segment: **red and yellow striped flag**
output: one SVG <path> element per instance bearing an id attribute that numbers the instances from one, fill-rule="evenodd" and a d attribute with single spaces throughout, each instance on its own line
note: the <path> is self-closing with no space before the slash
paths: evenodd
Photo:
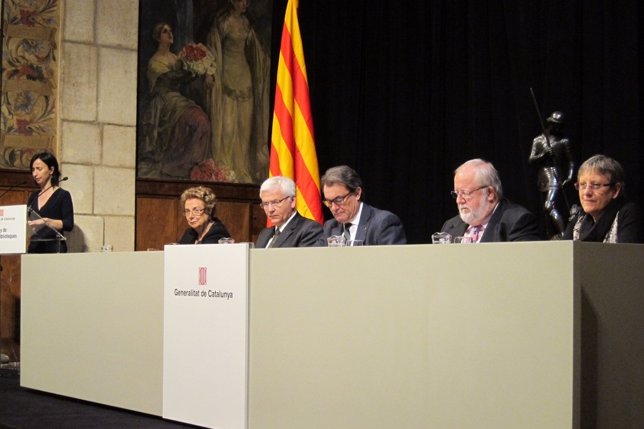
<path id="1" fill-rule="evenodd" d="M 314 139 L 313 122 L 311 112 L 307 77 L 301 38 L 297 15 L 298 0 L 288 0 L 282 34 L 275 95 L 270 156 L 270 176 L 286 176 L 295 180 L 297 193 L 297 210 L 303 216 L 322 223 L 323 219 L 321 203 L 319 173 Z"/>

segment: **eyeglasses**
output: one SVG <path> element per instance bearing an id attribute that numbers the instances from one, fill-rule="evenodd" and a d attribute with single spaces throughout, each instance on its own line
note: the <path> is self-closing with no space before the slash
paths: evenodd
<path id="1" fill-rule="evenodd" d="M 485 185 L 470 191 L 460 190 L 458 191 L 454 190 L 450 192 L 450 194 L 453 199 L 457 199 L 460 195 L 463 199 L 468 200 L 472 198 L 472 194 L 475 192 L 488 187 L 490 185 Z"/>
<path id="2" fill-rule="evenodd" d="M 593 183 L 575 183 L 574 186 L 576 190 L 585 190 L 588 188 L 592 190 L 592 191 L 596 191 L 604 187 L 609 187 L 613 185 L 612 183 L 603 184 Z"/>
<path id="3" fill-rule="evenodd" d="M 259 205 L 261 208 L 266 209 L 270 208 L 271 206 L 278 207 L 280 206 L 282 202 L 289 198 L 292 198 L 292 196 L 287 196 L 279 200 L 264 202 L 260 202 Z"/>
<path id="4" fill-rule="evenodd" d="M 184 215 L 187 216 L 193 215 L 197 216 L 201 216 L 205 211 L 205 208 L 194 208 L 192 209 L 184 209 Z"/>
<path id="5" fill-rule="evenodd" d="M 326 207 L 330 208 L 333 203 L 337 206 L 342 206 L 345 202 L 345 201 L 349 196 L 353 194 L 353 192 L 349 192 L 343 196 L 339 196 L 331 200 L 325 199 L 321 200 Z"/>

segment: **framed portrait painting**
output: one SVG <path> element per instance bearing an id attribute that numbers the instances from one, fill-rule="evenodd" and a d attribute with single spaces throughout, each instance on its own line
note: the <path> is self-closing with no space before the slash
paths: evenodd
<path id="1" fill-rule="evenodd" d="M 259 183 L 268 176 L 270 52 L 272 0 L 140 0 L 137 129 L 137 177 L 144 178 L 242 183 Z"/>

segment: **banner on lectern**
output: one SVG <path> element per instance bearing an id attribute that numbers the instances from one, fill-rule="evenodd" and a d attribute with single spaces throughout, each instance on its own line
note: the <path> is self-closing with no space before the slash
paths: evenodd
<path id="1" fill-rule="evenodd" d="M 11 205 L 7 206 L 0 206 L 0 254 L 20 254 L 26 252 L 26 241 L 27 209 L 26 205 Z"/>
<path id="2" fill-rule="evenodd" d="M 186 245 L 170 245 L 165 247 L 164 258 L 164 360 L 163 417 L 201 426 L 225 429 L 245 429 L 247 424 L 248 313 L 248 262 L 249 244 Z"/>

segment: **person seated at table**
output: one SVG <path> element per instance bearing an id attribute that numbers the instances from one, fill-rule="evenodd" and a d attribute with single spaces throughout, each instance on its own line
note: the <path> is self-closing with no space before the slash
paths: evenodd
<path id="1" fill-rule="evenodd" d="M 184 209 L 183 211 L 189 226 L 185 231 L 178 244 L 217 244 L 219 239 L 231 236 L 224 225 L 218 218 L 213 216 L 213 212 L 216 202 L 216 198 L 214 192 L 209 188 L 202 186 L 187 188 L 182 194 L 180 201 Z"/>
<path id="2" fill-rule="evenodd" d="M 365 245 L 379 245 L 406 244 L 406 237 L 402 222 L 396 215 L 388 211 L 375 208 L 363 202 L 364 194 L 362 181 L 358 173 L 349 166 L 342 165 L 327 169 L 321 180 L 324 197 L 323 202 L 330 210 L 334 218 L 326 221 L 324 225 L 324 233 L 326 238 L 331 236 L 344 235 L 347 241 L 361 241 Z"/>
<path id="3" fill-rule="evenodd" d="M 296 209 L 296 186 L 293 180 L 287 177 L 279 176 L 267 178 L 261 185 L 259 194 L 261 201 L 260 205 L 263 209 L 272 226 L 263 229 L 260 233 L 256 242 L 256 248 L 301 247 L 325 246 L 326 242 L 321 225 L 314 221 L 301 216 Z"/>
<path id="4" fill-rule="evenodd" d="M 642 234 L 642 219 L 641 212 L 635 204 L 626 200 L 625 195 L 625 175 L 622 166 L 615 160 L 607 156 L 598 154 L 586 160 L 579 168 L 575 187 L 579 193 L 579 199 L 583 210 L 572 217 L 564 234 L 564 239 L 596 242 L 615 243 L 640 243 L 644 242 Z"/>
<path id="5" fill-rule="evenodd" d="M 46 151 L 35 154 L 31 159 L 30 166 L 32 176 L 39 189 L 31 194 L 28 199 L 27 205 L 30 210 L 28 225 L 32 228 L 33 233 L 28 249 L 28 253 L 67 253 L 67 241 L 60 239 L 63 231 L 71 231 L 74 226 L 74 212 L 71 194 L 59 186 L 61 175 L 58 162 L 54 155 Z"/>
<path id="6" fill-rule="evenodd" d="M 464 163 L 455 170 L 454 179 L 454 190 L 450 192 L 456 203 L 459 211 L 458 215 L 446 221 L 440 231 L 449 233 L 452 237 L 463 236 L 472 237 L 472 242 L 495 242 L 540 240 L 538 228 L 535 216 L 522 206 L 512 203 L 503 197 L 502 184 L 498 172 L 490 162 L 480 159 L 473 159 Z"/>

